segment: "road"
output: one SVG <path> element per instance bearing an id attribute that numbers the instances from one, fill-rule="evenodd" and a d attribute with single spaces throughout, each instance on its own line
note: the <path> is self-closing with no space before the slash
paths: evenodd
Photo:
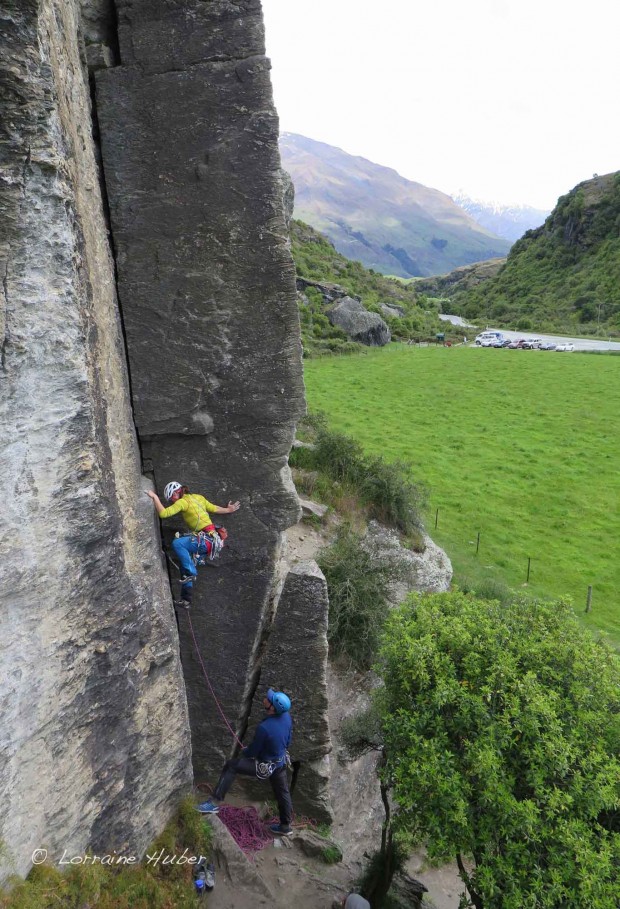
<path id="1" fill-rule="evenodd" d="M 483 330 L 494 330 L 501 331 L 504 336 L 511 339 L 524 339 L 537 338 L 557 344 L 571 342 L 575 345 L 575 350 L 609 350 L 620 351 L 620 342 L 607 341 L 600 339 L 560 336 L 543 333 L 532 333 L 512 331 L 488 326 Z M 483 329 L 467 324 L 461 317 L 444 314 L 440 314 L 439 318 L 444 321 L 449 321 L 454 325 L 462 328 L 471 332 L 471 339 L 473 343 L 474 333 L 480 333 Z"/>

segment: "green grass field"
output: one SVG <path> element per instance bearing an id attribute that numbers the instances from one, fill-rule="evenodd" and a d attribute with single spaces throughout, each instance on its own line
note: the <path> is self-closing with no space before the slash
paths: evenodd
<path id="1" fill-rule="evenodd" d="M 517 590 L 525 583 L 529 556 L 532 562 L 528 592 L 547 597 L 570 594 L 577 612 L 584 612 L 588 585 L 593 585 L 592 611 L 584 620 L 594 630 L 605 630 L 620 645 L 620 452 L 620 357 L 600 357 L 552 352 L 463 348 L 420 348 L 394 345 L 364 355 L 305 361 L 305 375 L 309 409 L 325 411 L 331 428 L 351 434 L 370 452 L 411 462 L 414 477 L 428 486 L 430 495 L 425 524 L 430 534 L 447 551 L 453 562 L 456 582 L 500 581 Z M 478 531 L 481 549 L 475 553 Z"/>

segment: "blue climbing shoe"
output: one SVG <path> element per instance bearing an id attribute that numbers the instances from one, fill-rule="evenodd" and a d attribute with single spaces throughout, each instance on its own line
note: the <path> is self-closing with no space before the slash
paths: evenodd
<path id="1" fill-rule="evenodd" d="M 283 825 L 278 823 L 279 824 L 272 824 L 269 828 L 272 833 L 278 836 L 288 836 L 292 835 L 293 831 L 291 827 Z"/>
<path id="2" fill-rule="evenodd" d="M 196 810 L 203 814 L 215 814 L 219 812 L 219 806 L 209 800 L 196 806 Z"/>

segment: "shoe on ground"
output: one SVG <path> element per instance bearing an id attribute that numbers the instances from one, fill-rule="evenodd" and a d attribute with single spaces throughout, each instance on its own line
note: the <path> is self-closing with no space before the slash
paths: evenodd
<path id="1" fill-rule="evenodd" d="M 205 867 L 205 889 L 209 891 L 213 890 L 215 885 L 215 869 L 214 864 L 210 863 Z"/>
<path id="2" fill-rule="evenodd" d="M 181 584 L 183 585 L 192 582 L 196 579 L 195 576 L 190 574 L 191 575 L 186 575 L 181 577 Z"/>
<path id="3" fill-rule="evenodd" d="M 189 610 L 192 605 L 190 601 L 183 599 L 175 600 L 174 603 L 175 607 L 182 609 Z"/>
<path id="4" fill-rule="evenodd" d="M 292 835 L 293 831 L 291 827 L 283 825 L 278 823 L 279 824 L 272 824 L 269 828 L 272 833 L 278 836 L 288 836 Z"/>
<path id="5" fill-rule="evenodd" d="M 203 814 L 215 814 L 219 812 L 219 806 L 209 800 L 196 806 L 196 810 Z"/>

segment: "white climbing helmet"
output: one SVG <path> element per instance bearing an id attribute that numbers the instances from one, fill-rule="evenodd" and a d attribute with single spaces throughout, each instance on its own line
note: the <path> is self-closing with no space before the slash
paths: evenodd
<path id="1" fill-rule="evenodd" d="M 172 481 L 167 484 L 164 490 L 164 496 L 167 501 L 171 501 L 172 497 L 178 490 L 182 489 L 182 485 L 176 481 Z"/>

